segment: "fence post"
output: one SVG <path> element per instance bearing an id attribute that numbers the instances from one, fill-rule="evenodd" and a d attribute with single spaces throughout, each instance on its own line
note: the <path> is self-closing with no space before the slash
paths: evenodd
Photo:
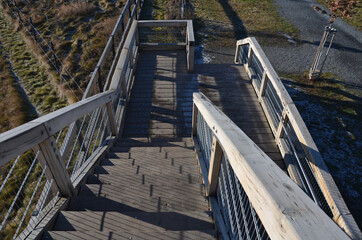
<path id="1" fill-rule="evenodd" d="M 192 24 L 192 20 L 188 20 L 187 22 L 186 29 L 187 34 L 186 41 L 187 62 L 187 68 L 188 72 L 193 72 L 194 70 L 194 48 L 195 44 L 193 28 Z"/>
<path id="2" fill-rule="evenodd" d="M 275 139 L 277 144 L 279 143 L 279 139 L 283 137 L 284 134 L 283 125 L 285 126 L 285 125 L 288 121 L 287 110 L 286 112 L 286 107 L 284 107 L 280 121 L 275 135 Z"/>
<path id="3" fill-rule="evenodd" d="M 208 189 L 208 195 L 211 196 L 215 195 L 217 190 L 218 178 L 221 165 L 222 156 L 223 152 L 222 149 L 215 136 L 213 136 L 212 149 L 210 160 L 210 164 L 208 176 L 208 184 L 209 182 Z"/>
<path id="4" fill-rule="evenodd" d="M 53 136 L 45 140 L 38 145 L 40 152 L 44 161 L 48 166 L 56 184 L 62 196 L 75 196 L 75 190 L 71 181 L 68 173 L 65 167 L 63 159 L 60 153 L 55 140 Z"/>
<path id="5" fill-rule="evenodd" d="M 110 127 L 111 131 L 114 136 L 117 136 L 117 126 L 115 117 L 112 103 L 110 102 L 109 101 L 106 105 L 108 114 L 109 116 Z"/>
<path id="6" fill-rule="evenodd" d="M 239 64 L 240 63 L 238 59 L 238 57 L 241 45 L 237 43 L 236 46 L 235 54 L 234 61 L 235 64 Z"/>
<path id="7" fill-rule="evenodd" d="M 191 135 L 192 139 L 195 135 L 196 137 L 197 129 L 197 120 L 198 110 L 196 105 L 194 104 L 196 103 L 193 103 L 193 107 L 192 122 L 192 137 Z"/>
<path id="8" fill-rule="evenodd" d="M 264 69 L 264 71 L 260 87 L 259 91 L 258 96 L 259 99 L 265 95 L 265 91 L 268 80 L 267 74 L 266 71 L 268 70 Z"/>
<path id="9" fill-rule="evenodd" d="M 251 74 L 250 68 L 253 56 L 253 51 L 252 46 L 249 42 L 249 49 L 247 63 L 245 64 L 245 68 L 247 73 L 250 79 L 252 76 L 252 72 Z"/>

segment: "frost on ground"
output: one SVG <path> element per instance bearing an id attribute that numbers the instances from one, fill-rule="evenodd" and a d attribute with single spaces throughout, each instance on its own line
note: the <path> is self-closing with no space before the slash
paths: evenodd
<path id="1" fill-rule="evenodd" d="M 318 148 L 332 175 L 350 210 L 358 222 L 360 217 L 358 213 L 361 209 L 360 202 L 362 190 L 361 181 L 362 183 L 362 165 L 361 161 L 362 157 L 362 137 L 361 124 L 359 120 L 350 118 L 343 115 L 338 111 L 324 107 L 318 100 L 307 95 L 302 88 L 294 86 L 292 81 L 284 80 L 284 83 L 308 128 Z M 357 215 L 353 214 L 353 210 L 356 211 Z"/>
<path id="2" fill-rule="evenodd" d="M 204 46 L 202 45 L 196 45 L 194 50 L 195 56 L 195 63 L 198 64 L 206 64 L 211 63 L 212 59 L 212 56 L 204 52 Z"/>

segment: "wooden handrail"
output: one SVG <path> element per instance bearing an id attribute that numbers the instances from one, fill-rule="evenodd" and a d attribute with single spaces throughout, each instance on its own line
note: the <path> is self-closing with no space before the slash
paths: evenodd
<path id="1" fill-rule="evenodd" d="M 271 117 L 266 110 L 267 108 L 263 97 L 265 92 L 266 82 L 271 83 L 277 94 L 283 106 L 283 116 L 281 116 L 283 121 L 289 121 L 292 126 L 303 149 L 307 156 L 316 179 L 332 212 L 334 221 L 354 239 L 362 238 L 362 235 L 358 227 L 346 205 L 325 163 L 322 158 L 316 145 L 301 116 L 294 103 L 274 69 L 260 46 L 255 38 L 251 37 L 237 41 L 237 44 L 235 58 L 235 63 L 238 63 L 238 54 L 239 50 L 242 45 L 249 45 L 248 63 L 244 65 L 250 79 L 252 75 L 249 68 L 249 63 L 251 58 L 254 57 L 258 58 L 264 70 L 264 75 L 259 89 L 257 89 L 255 85 L 253 85 L 258 97 L 258 99 L 262 106 L 275 136 L 275 140 L 283 156 L 287 153 L 281 142 L 281 134 L 283 130 L 281 122 L 277 128 L 274 128 Z M 287 169 L 293 179 L 296 173 L 291 169 Z"/>
<path id="2" fill-rule="evenodd" d="M 117 95 L 116 91 L 112 90 L 98 94 L 81 101 L 68 106 L 24 124 L 16 128 L 10 130 L 4 133 L 0 134 L 0 167 L 14 158 L 36 145 L 42 142 L 73 122 L 90 112 L 94 111 L 98 107 L 105 105 L 115 99 Z"/>
<path id="3" fill-rule="evenodd" d="M 106 62 L 107 57 L 112 53 L 110 52 L 115 52 L 113 59 L 113 63 L 118 61 L 119 56 L 123 46 L 126 34 L 133 21 L 133 17 L 137 19 L 137 5 L 142 7 L 144 0 L 137 0 L 133 6 L 133 10 L 132 10 L 128 20 L 127 21 L 126 27 L 121 28 L 123 25 L 124 17 L 131 7 L 133 0 L 128 0 L 123 8 L 122 12 L 119 17 L 111 34 L 104 49 L 100 58 L 92 74 L 82 99 L 84 99 L 94 94 L 93 90 L 95 85 L 98 80 L 99 82 L 100 72 Z M 114 40 L 115 36 L 122 32 L 123 34 L 118 47 L 116 46 Z M 115 64 L 112 64 L 110 71 L 110 74 L 112 74 L 114 70 Z M 117 51 L 115 48 L 117 47 Z"/>
<path id="4" fill-rule="evenodd" d="M 186 27 L 186 39 L 185 43 L 176 43 L 174 46 L 158 44 L 152 45 L 150 46 L 155 47 L 159 47 L 156 49 L 168 48 L 172 48 L 176 47 L 178 49 L 180 46 L 183 50 L 186 46 L 187 62 L 187 68 L 188 72 L 193 72 L 194 70 L 194 52 L 195 40 L 194 35 L 193 24 L 192 20 L 141 20 L 139 21 L 138 22 L 138 27 Z"/>
<path id="5" fill-rule="evenodd" d="M 235 173 L 243 187 L 247 195 L 263 224 L 271 239 L 350 239 L 347 235 L 307 196 L 305 192 L 301 189 L 233 122 L 204 95 L 201 93 L 194 93 L 193 97 L 194 105 L 197 109 L 198 113 L 202 115 L 226 155 Z"/>

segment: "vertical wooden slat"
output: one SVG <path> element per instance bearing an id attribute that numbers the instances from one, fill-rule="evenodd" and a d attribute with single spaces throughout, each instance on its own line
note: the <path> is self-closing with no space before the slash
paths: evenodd
<path id="1" fill-rule="evenodd" d="M 191 138 L 192 137 L 196 136 L 197 128 L 197 118 L 198 110 L 196 105 L 194 104 L 193 103 L 193 107 L 192 122 L 192 134 Z"/>
<path id="2" fill-rule="evenodd" d="M 287 112 L 285 108 L 284 108 L 282 113 L 281 120 L 278 126 L 275 137 L 276 142 L 278 143 L 280 138 L 283 137 L 284 134 L 283 125 L 285 126 L 288 120 Z"/>
<path id="3" fill-rule="evenodd" d="M 109 117 L 110 126 L 112 134 L 112 135 L 117 136 L 117 128 L 116 121 L 113 108 L 111 102 L 109 102 L 105 105 L 107 106 L 107 110 Z"/>
<path id="4" fill-rule="evenodd" d="M 52 176 L 62 196 L 75 196 L 75 190 L 73 186 L 68 173 L 65 167 L 63 159 L 56 144 L 56 142 L 53 136 L 40 143 L 38 146 L 43 158 L 48 166 L 50 170 Z"/>
<path id="5" fill-rule="evenodd" d="M 265 95 L 265 91 L 267 84 L 268 81 L 267 72 L 265 68 L 264 71 L 260 87 L 258 95 L 258 98 L 260 98 L 264 96 Z"/>
<path id="6" fill-rule="evenodd" d="M 211 196 L 215 195 L 217 189 L 218 179 L 221 163 L 222 156 L 223 152 L 221 147 L 215 136 L 213 136 L 212 149 L 210 161 L 210 165 L 208 177 L 208 184 L 209 182 L 208 189 L 208 195 Z"/>

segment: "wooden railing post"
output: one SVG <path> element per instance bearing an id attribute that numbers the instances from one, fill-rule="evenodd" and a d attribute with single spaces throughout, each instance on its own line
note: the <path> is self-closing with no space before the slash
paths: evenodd
<path id="1" fill-rule="evenodd" d="M 238 57 L 241 45 L 237 44 L 236 47 L 235 55 L 234 59 L 234 63 L 237 64 L 239 64 Z"/>
<path id="2" fill-rule="evenodd" d="M 277 145 L 279 142 L 279 140 L 282 136 L 283 138 L 284 132 L 283 125 L 285 126 L 288 120 L 288 118 L 286 108 L 284 108 L 282 113 L 281 120 L 279 123 L 276 133 L 275 138 Z"/>
<path id="3" fill-rule="evenodd" d="M 192 20 L 187 20 L 186 31 L 186 43 L 187 61 L 187 68 L 188 72 L 193 72 L 194 70 L 194 48 L 195 44 L 194 33 L 193 29 Z"/>
<path id="4" fill-rule="evenodd" d="M 249 47 L 248 57 L 247 66 L 250 67 L 253 57 L 254 53 L 253 55 L 253 49 L 251 45 Z"/>
<path id="5" fill-rule="evenodd" d="M 210 165 L 209 169 L 208 180 L 209 185 L 208 186 L 208 195 L 211 196 L 215 195 L 217 190 L 218 178 L 220 170 L 222 157 L 223 152 L 221 147 L 215 136 L 213 136 L 212 149 L 210 161 Z"/>
<path id="6" fill-rule="evenodd" d="M 110 130 L 111 128 L 112 135 L 117 136 L 117 128 L 116 121 L 113 108 L 113 104 L 110 102 L 109 101 L 106 105 L 108 114 L 109 116 Z"/>
<path id="7" fill-rule="evenodd" d="M 62 196 L 75 196 L 75 190 L 71 181 L 68 173 L 65 167 L 63 159 L 60 153 L 55 140 L 53 136 L 38 144 L 38 148 L 40 151 L 41 157 L 47 165 L 56 184 Z"/>
<path id="8" fill-rule="evenodd" d="M 265 91 L 268 80 L 267 74 L 267 70 L 265 68 L 264 71 L 260 87 L 259 91 L 258 96 L 259 99 L 265 95 Z"/>
<path id="9" fill-rule="evenodd" d="M 197 120 L 198 110 L 196 105 L 194 104 L 193 105 L 192 123 L 192 137 L 191 135 L 192 139 L 195 135 L 196 137 L 197 127 Z"/>
<path id="10" fill-rule="evenodd" d="M 246 71 L 250 79 L 252 76 L 252 72 L 251 74 L 250 68 L 252 60 L 254 54 L 253 53 L 252 44 L 249 43 L 249 49 L 247 63 L 245 64 L 244 65 Z"/>

